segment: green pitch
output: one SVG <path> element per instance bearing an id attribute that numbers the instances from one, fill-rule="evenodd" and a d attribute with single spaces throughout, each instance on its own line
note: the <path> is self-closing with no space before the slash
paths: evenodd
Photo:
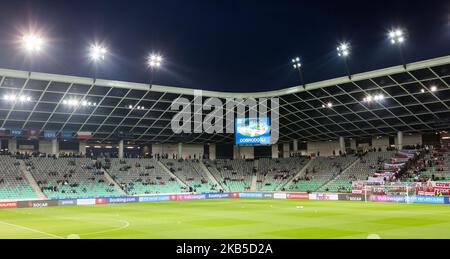
<path id="1" fill-rule="evenodd" d="M 143 203 L 81 207 L 58 207 L 26 209 L 0 210 L 0 238 L 31 238 L 35 239 L 58 238 L 165 238 L 173 239 L 210 238 L 214 239 L 239 238 L 271 239 L 288 238 L 412 238 L 450 238 L 450 205 L 415 205 L 388 203 L 378 203 L 314 201 L 268 200 L 255 200 L 239 199 L 230 200 L 154 203 Z"/>

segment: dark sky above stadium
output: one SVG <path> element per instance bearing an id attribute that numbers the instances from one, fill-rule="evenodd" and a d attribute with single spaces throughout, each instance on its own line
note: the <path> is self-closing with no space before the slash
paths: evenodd
<path id="1" fill-rule="evenodd" d="M 408 62 L 450 54 L 450 2 L 443 0 L 412 1 L 356 0 L 317 0 L 311 1 L 289 0 L 56 0 L 1 0 L 0 15 L 0 68 L 27 69 L 28 65 L 16 41 L 29 27 L 42 30 L 49 42 L 44 54 L 34 59 L 33 71 L 83 76 L 92 76 L 92 68 L 86 57 L 89 44 L 95 40 L 105 43 L 112 53 L 101 67 L 99 77 L 108 79 L 137 82 L 147 82 L 150 78 L 145 66 L 145 55 L 153 50 L 161 52 L 166 59 L 163 70 L 157 73 L 156 84 L 212 90 L 246 92 L 278 89 L 299 85 L 298 74 L 292 69 L 290 61 L 296 55 L 303 59 L 306 82 L 312 82 L 346 75 L 343 61 L 336 56 L 337 43 L 348 40 L 352 45 L 352 55 L 349 62 L 352 72 L 362 72 L 394 65 L 400 64 L 398 50 L 387 41 L 387 31 L 399 26 L 408 30 L 408 41 L 405 48 L 405 55 Z"/>

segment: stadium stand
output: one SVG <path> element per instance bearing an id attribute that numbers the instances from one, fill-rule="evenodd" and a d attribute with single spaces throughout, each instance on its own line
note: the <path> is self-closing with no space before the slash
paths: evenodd
<path id="1" fill-rule="evenodd" d="M 157 162 L 157 160 L 151 159 L 140 159 L 134 158 L 120 159 L 114 158 L 109 161 L 110 165 L 106 169 L 106 170 L 125 192 L 130 195 L 139 195 L 167 193 L 182 193 L 188 191 L 175 179 L 174 179 L 163 170 Z M 101 163 L 105 164 L 106 160 Z"/>
<path id="2" fill-rule="evenodd" d="M 272 159 L 264 158 L 259 160 L 258 168 L 258 172 L 257 189 L 263 191 L 274 191 L 278 190 L 300 171 L 306 164 L 308 160 L 306 157 L 294 157 L 290 158 Z"/>
<path id="3" fill-rule="evenodd" d="M 355 162 L 357 158 L 353 156 L 344 156 L 342 157 L 318 157 L 313 160 L 306 170 L 305 175 L 299 177 L 292 182 L 293 183 L 286 188 L 290 191 L 311 192 L 316 191 L 339 174 L 341 173 L 353 163 Z"/>
<path id="4" fill-rule="evenodd" d="M 240 160 L 226 160 L 220 159 L 215 161 L 205 160 L 204 162 L 210 172 L 215 175 L 218 180 L 227 191 L 237 192 L 238 191 L 249 191 L 250 189 L 253 175 L 256 173 L 256 169 L 254 165 L 254 161 Z"/>
<path id="5" fill-rule="evenodd" d="M 162 160 L 162 162 L 167 168 L 187 185 L 191 188 L 193 192 L 211 192 L 218 191 L 218 187 L 206 174 L 203 170 L 198 160 Z"/>
<path id="6" fill-rule="evenodd" d="M 30 199 L 34 199 L 39 197 L 33 190 L 30 184 L 26 179 L 23 173 L 19 168 L 21 163 L 14 157 L 6 156 L 1 155 L 0 158 L 0 200 L 11 200 Z"/>
<path id="7" fill-rule="evenodd" d="M 34 157 L 25 161 L 29 170 L 44 194 L 49 198 L 54 199 L 88 197 L 106 197 L 123 196 L 115 187 L 113 183 L 108 182 L 100 169 L 95 168 L 92 160 L 84 158 L 48 158 Z"/>
<path id="8" fill-rule="evenodd" d="M 338 175 L 332 180 L 327 184 L 323 186 L 319 189 L 320 191 L 341 192 L 351 192 L 352 181 L 366 180 L 379 170 L 383 164 L 394 156 L 395 151 L 385 151 L 381 152 L 369 152 L 363 156 L 362 156 L 353 164 L 342 173 Z"/>
<path id="9" fill-rule="evenodd" d="M 439 149 L 432 152 L 428 152 L 422 156 L 417 165 L 405 174 L 403 178 L 406 182 L 417 182 L 438 181 L 450 181 L 450 154 L 448 150 L 443 149 Z"/>

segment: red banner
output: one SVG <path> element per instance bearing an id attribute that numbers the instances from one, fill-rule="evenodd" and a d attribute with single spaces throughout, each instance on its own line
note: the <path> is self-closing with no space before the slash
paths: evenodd
<path id="1" fill-rule="evenodd" d="M 106 198 L 97 198 L 95 202 L 95 204 L 98 204 L 96 205 L 101 204 L 106 204 L 107 203 Z"/>
<path id="2" fill-rule="evenodd" d="M 0 209 L 16 208 L 18 207 L 18 203 L 16 202 L 0 202 Z"/>
<path id="3" fill-rule="evenodd" d="M 288 198 L 286 199 L 290 199 L 305 200 L 309 200 L 309 194 L 307 193 L 288 193 L 286 197 Z"/>
<path id="4" fill-rule="evenodd" d="M 450 195 L 450 182 L 430 182 L 432 181 L 425 183 L 422 184 L 422 187 L 419 188 L 418 193 L 421 195 L 434 195 L 436 191 L 438 191 L 443 195 Z"/>

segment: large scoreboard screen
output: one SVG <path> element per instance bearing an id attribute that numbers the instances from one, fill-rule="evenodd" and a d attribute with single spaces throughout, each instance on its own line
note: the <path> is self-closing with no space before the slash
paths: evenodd
<path id="1" fill-rule="evenodd" d="M 269 118 L 237 118 L 235 124 L 236 130 L 235 128 L 236 144 L 239 145 L 271 145 L 271 137 L 270 122 Z"/>

